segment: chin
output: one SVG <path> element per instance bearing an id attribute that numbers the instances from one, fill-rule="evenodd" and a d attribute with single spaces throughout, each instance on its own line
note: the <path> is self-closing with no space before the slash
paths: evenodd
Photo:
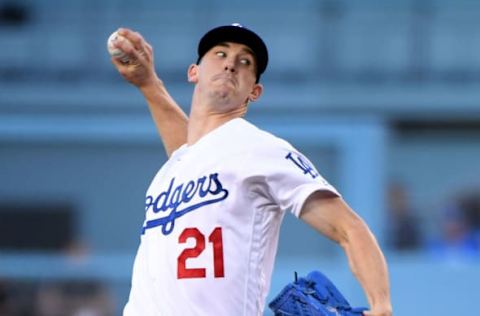
<path id="1" fill-rule="evenodd" d="M 210 95 L 212 100 L 213 100 L 220 103 L 230 103 L 230 102 L 232 99 L 232 90 L 230 89 L 221 88 L 221 89 L 214 90 Z"/>

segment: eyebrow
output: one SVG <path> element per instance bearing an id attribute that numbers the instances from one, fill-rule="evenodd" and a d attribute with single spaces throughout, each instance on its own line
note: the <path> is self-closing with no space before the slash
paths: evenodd
<path id="1" fill-rule="evenodd" d="M 251 55 L 253 56 L 251 57 L 255 57 L 255 56 L 254 52 L 248 47 L 243 44 L 241 44 L 245 46 L 243 48 L 242 46 L 242 51 Z M 215 46 L 221 46 L 223 47 L 230 48 L 230 44 L 229 44 L 226 42 L 222 42 L 220 43 L 219 43 Z"/>

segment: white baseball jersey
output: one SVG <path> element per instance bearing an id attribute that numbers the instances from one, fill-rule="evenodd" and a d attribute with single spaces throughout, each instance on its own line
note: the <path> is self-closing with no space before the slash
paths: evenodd
<path id="1" fill-rule="evenodd" d="M 184 145 L 175 151 L 153 179 L 146 196 L 146 216 L 141 237 L 141 243 L 134 263 L 131 293 L 124 311 L 125 316 L 193 315 L 198 316 L 227 315 L 262 315 L 269 287 L 277 246 L 280 225 L 286 209 L 298 217 L 305 199 L 316 190 L 327 190 L 338 194 L 335 189 L 322 178 L 307 159 L 286 142 L 257 128 L 243 119 L 237 118 L 226 123 L 212 131 L 190 146 Z"/>

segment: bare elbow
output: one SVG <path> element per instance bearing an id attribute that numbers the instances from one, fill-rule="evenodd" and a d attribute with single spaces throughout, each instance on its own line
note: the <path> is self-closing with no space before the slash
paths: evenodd
<path id="1" fill-rule="evenodd" d="M 338 238 L 337 243 L 344 249 L 348 249 L 352 242 L 359 239 L 363 239 L 367 236 L 371 237 L 371 233 L 365 222 L 358 215 L 354 214 L 348 220 L 344 222 L 342 228 L 338 234 Z"/>
<path id="2" fill-rule="evenodd" d="M 363 238 L 360 236 L 365 236 L 365 232 L 369 232 L 368 227 L 360 217 L 339 197 L 332 196 L 326 197 L 323 195 L 313 194 L 307 201 L 301 214 L 301 219 L 314 228 L 322 234 L 340 245 L 344 248 L 348 246 L 351 242 L 357 238 Z"/>

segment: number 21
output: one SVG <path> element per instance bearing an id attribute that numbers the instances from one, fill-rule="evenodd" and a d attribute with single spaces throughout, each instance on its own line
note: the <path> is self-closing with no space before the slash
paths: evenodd
<path id="1" fill-rule="evenodd" d="M 192 238 L 196 239 L 194 247 L 184 249 L 178 257 L 177 276 L 178 279 L 185 278 L 206 278 L 206 268 L 186 268 L 186 260 L 190 258 L 196 258 L 205 250 L 205 236 L 196 228 L 187 228 L 179 235 L 179 243 L 186 243 L 187 239 Z M 208 239 L 209 243 L 212 243 L 213 249 L 213 258 L 214 278 L 220 278 L 224 277 L 224 269 L 223 248 L 222 231 L 221 227 L 216 227 L 209 236 Z"/>

